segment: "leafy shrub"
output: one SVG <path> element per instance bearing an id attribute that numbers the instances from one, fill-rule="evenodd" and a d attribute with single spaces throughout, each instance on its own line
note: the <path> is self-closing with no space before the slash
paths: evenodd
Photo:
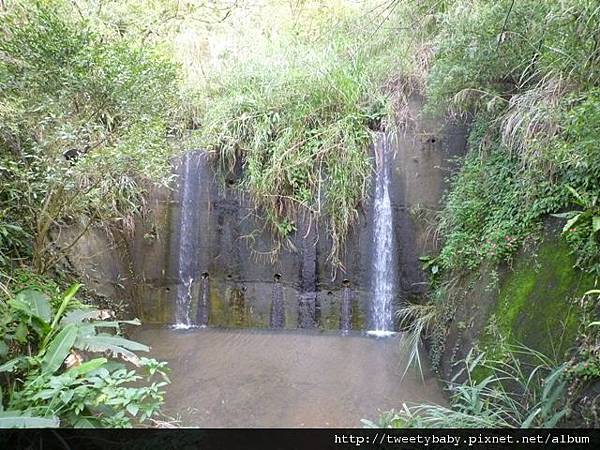
<path id="1" fill-rule="evenodd" d="M 0 406 L 0 423 L 3 427 L 24 426 L 40 427 L 47 426 L 101 427 L 125 427 L 144 422 L 157 415 L 163 402 L 163 389 L 168 382 L 166 365 L 151 359 L 140 357 L 135 352 L 150 350 L 147 346 L 127 339 L 119 335 L 122 324 L 139 325 L 139 321 L 116 321 L 109 310 L 98 310 L 79 303 L 74 297 L 81 285 L 73 285 L 63 296 L 53 299 L 39 290 L 25 289 L 6 301 L 0 301 L 0 328 L 3 337 L 0 341 L 0 369 L 9 379 Z M 96 352 L 104 356 L 91 357 Z M 130 364 L 125 366 L 119 359 Z"/>
<path id="2" fill-rule="evenodd" d="M 123 223 L 122 217 L 136 210 L 140 201 L 140 179 L 163 180 L 168 176 L 171 150 L 167 142 L 167 131 L 170 119 L 169 106 L 175 102 L 177 69 L 153 48 L 125 40 L 111 40 L 97 33 L 89 23 L 73 14 L 71 3 L 55 0 L 48 2 L 12 3 L 0 16 L 0 144 L 0 204 L 2 229 L 12 231 L 0 241 L 4 257 L 32 257 L 35 269 L 41 273 L 51 268 L 62 255 L 50 243 L 49 234 L 67 223 L 79 223 L 83 229 L 103 223 Z"/>
<path id="3" fill-rule="evenodd" d="M 474 269 L 485 259 L 498 262 L 508 259 L 519 247 L 525 238 L 540 230 L 541 220 L 549 213 L 557 211 L 565 203 L 566 195 L 556 183 L 547 179 L 543 173 L 532 168 L 523 167 L 520 160 L 513 155 L 497 139 L 478 150 L 484 139 L 489 138 L 489 121 L 482 119 L 471 132 L 470 150 L 460 171 L 453 181 L 439 226 L 445 242 L 438 259 L 443 269 Z"/>

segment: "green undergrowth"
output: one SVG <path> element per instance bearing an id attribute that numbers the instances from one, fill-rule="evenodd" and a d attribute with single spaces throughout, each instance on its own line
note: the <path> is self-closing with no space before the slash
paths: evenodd
<path id="1" fill-rule="evenodd" d="M 125 328 L 140 322 L 119 320 L 123 311 L 115 309 L 123 300 L 102 298 L 91 289 L 82 289 L 65 256 L 90 229 L 102 228 L 111 239 L 133 231 L 135 215 L 145 209 L 144 195 L 150 183 L 167 184 L 171 178 L 170 159 L 176 149 L 171 140 L 178 133 L 176 117 L 178 68 L 157 46 L 119 33 L 110 32 L 85 16 L 79 2 L 60 0 L 4 1 L 0 8 L 0 427 L 125 427 L 154 423 L 163 402 L 163 388 L 167 382 L 165 364 L 137 355 L 150 349 L 124 337 Z"/>
<path id="2" fill-rule="evenodd" d="M 440 224 L 440 230 L 444 237 L 444 246 L 437 261 L 445 269 L 475 269 L 484 260 L 497 262 L 506 261 L 518 250 L 525 239 L 539 235 L 543 221 L 550 213 L 570 220 L 562 233 L 579 269 L 597 276 L 600 272 L 600 250 L 597 233 L 600 228 L 594 223 L 598 208 L 595 199 L 600 188 L 600 155 L 594 142 L 600 138 L 597 119 L 600 115 L 600 99 L 597 88 L 576 96 L 569 96 L 563 100 L 564 111 L 559 115 L 564 131 L 545 147 L 546 155 L 541 155 L 531 164 L 501 141 L 500 132 L 488 113 L 479 116 L 471 132 L 468 154 L 463 167 L 453 181 Z"/>
<path id="3" fill-rule="evenodd" d="M 149 347 L 123 337 L 123 327 L 140 325 L 139 320 L 117 320 L 113 311 L 90 306 L 75 298 L 82 285 L 74 284 L 63 293 L 56 282 L 49 278 L 21 271 L 0 295 L 0 372 L 2 379 L 0 394 L 0 428 L 27 427 L 128 427 L 151 423 L 158 419 L 164 396 L 164 388 L 169 382 L 166 364 L 146 357 L 139 356 L 139 352 L 149 352 Z"/>
<path id="4" fill-rule="evenodd" d="M 493 361 L 506 361 L 511 355 L 505 343 L 519 341 L 556 359 L 556 367 L 570 361 L 561 371 L 573 373 L 572 367 L 597 367 L 598 355 L 592 342 L 597 342 L 597 329 L 587 325 L 598 318 L 592 311 L 598 296 L 582 294 L 593 286 L 600 273 L 600 212 L 597 201 L 600 190 L 600 55 L 599 43 L 600 13 L 597 2 L 586 0 L 547 2 L 505 0 L 496 2 L 458 0 L 439 2 L 414 2 L 413 21 L 420 24 L 415 34 L 421 48 L 433 49 L 427 63 L 424 87 L 427 112 L 469 118 L 471 123 L 467 153 L 460 169 L 449 179 L 449 187 L 438 222 L 439 252 L 423 258 L 432 286 L 425 305 L 410 305 L 398 314 L 420 325 L 413 330 L 428 337 L 436 361 L 455 353 L 445 345 L 450 333 L 457 347 L 463 337 L 474 343 L 482 332 L 480 347 Z M 569 379 L 571 400 L 582 394 L 583 385 Z M 559 223 L 558 233 L 548 232 L 549 217 Z M 473 373 L 478 383 L 492 372 Z M 400 414 L 410 425 L 411 411 Z"/>
<path id="5" fill-rule="evenodd" d="M 154 46 L 141 44 L 133 39 L 105 35 L 74 10 L 74 4 L 62 0 L 11 2 L 0 12 L 0 272 L 12 264 L 31 263 L 39 274 L 53 270 L 65 254 L 52 241 L 50 234 L 59 235 L 62 227 L 77 226 L 81 228 L 100 227 L 131 231 L 132 216 L 140 211 L 146 186 L 151 182 L 167 183 L 170 177 L 170 158 L 174 151 L 167 138 L 174 123 L 172 109 L 176 103 L 177 67 Z"/>
<path id="6" fill-rule="evenodd" d="M 449 405 L 429 404 L 403 404 L 401 409 L 388 411 L 375 421 L 363 420 L 363 424 L 368 427 L 393 428 L 548 428 L 557 426 L 570 412 L 570 404 L 566 401 L 567 382 L 563 364 L 559 363 L 543 354 L 522 345 L 511 344 L 506 346 L 505 359 L 496 359 L 484 352 L 471 352 L 457 364 L 458 376 L 462 381 L 454 379 L 448 383 Z M 477 373 L 486 372 L 486 377 L 478 377 Z"/>

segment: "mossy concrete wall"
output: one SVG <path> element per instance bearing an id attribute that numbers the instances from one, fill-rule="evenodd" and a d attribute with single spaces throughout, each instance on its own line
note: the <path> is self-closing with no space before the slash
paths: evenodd
<path id="1" fill-rule="evenodd" d="M 340 328 L 341 301 L 344 285 L 352 290 L 352 329 L 365 329 L 369 327 L 373 270 L 373 210 L 372 193 L 365 201 L 358 221 L 347 238 L 341 254 L 342 267 L 333 268 L 329 258 L 330 242 L 325 224 L 306 226 L 306 219 L 298 218 L 298 230 L 289 237 L 293 248 L 284 248 L 274 260 L 268 256 L 274 246 L 273 239 L 247 195 L 237 188 L 242 168 L 221 181 L 208 158 L 200 155 L 193 172 L 199 179 L 195 202 L 198 206 L 194 236 L 196 259 L 192 287 L 192 318 L 196 313 L 203 277 L 207 275 L 210 285 L 209 325 L 265 327 L 269 325 L 273 280 L 277 275 L 282 286 L 285 309 L 285 327 L 294 328 L 306 324 L 328 329 Z M 427 286 L 418 257 L 433 250 L 429 221 L 440 208 L 448 177 L 457 166 L 457 157 L 464 155 L 466 147 L 466 127 L 461 123 L 452 123 L 445 119 L 425 119 L 420 114 L 423 99 L 415 95 L 410 102 L 410 121 L 393 136 L 393 154 L 387 158 L 390 168 L 389 188 L 395 237 L 394 256 L 397 262 L 397 303 L 425 291 Z M 181 240 L 181 178 L 171 189 L 150 187 L 142 216 L 136 220 L 134 234 L 126 237 L 121 253 L 110 256 L 115 260 L 103 260 L 102 265 L 128 287 L 115 294 L 127 295 L 136 315 L 146 323 L 165 324 L 174 322 L 177 291 L 182 282 L 178 269 L 178 251 Z M 85 236 L 80 251 L 92 260 L 95 253 L 103 250 L 108 241 Z M 313 303 L 307 308 L 312 317 L 305 321 L 301 303 L 307 299 Z M 181 159 L 174 162 L 174 173 L 181 174 Z"/>
<path id="2" fill-rule="evenodd" d="M 195 242 L 197 261 L 192 287 L 192 318 L 199 307 L 201 276 L 207 276 L 210 284 L 209 326 L 267 327 L 269 323 L 274 276 L 282 286 L 286 328 L 313 326 L 326 329 L 340 328 L 341 300 L 345 285 L 352 290 L 352 316 L 350 320 L 353 329 L 367 329 L 369 325 L 373 268 L 373 212 L 372 193 L 364 203 L 359 219 L 347 237 L 341 255 L 341 267 L 332 267 L 329 254 L 331 244 L 325 224 L 308 224 L 305 217 L 296 218 L 297 231 L 290 235 L 291 248 L 283 248 L 274 260 L 268 255 L 275 245 L 272 237 L 248 195 L 237 188 L 243 175 L 241 167 L 221 180 L 207 157 L 197 154 L 197 175 L 201 181 L 196 200 L 198 205 L 197 232 L 192 238 Z M 426 223 L 415 219 L 415 215 L 434 214 L 439 208 L 446 186 L 446 179 L 457 166 L 457 158 L 466 152 L 466 127 L 461 123 L 451 123 L 443 119 L 425 119 L 420 116 L 422 98 L 413 97 L 410 104 L 411 120 L 406 126 L 393 135 L 389 187 L 395 237 L 394 256 L 397 262 L 397 303 L 423 292 L 427 286 L 417 258 L 431 249 L 430 230 Z M 149 242 L 139 242 L 142 234 L 148 235 L 149 231 L 140 226 L 131 247 L 140 289 L 139 301 L 143 306 L 143 321 L 158 323 L 173 323 L 177 287 L 181 282 L 178 272 L 177 249 L 180 244 L 181 184 L 167 195 L 160 193 L 152 198 L 159 238 Z M 179 160 L 175 165 L 175 172 L 182 173 Z M 307 300 L 309 317 L 304 313 Z"/>
<path id="3" fill-rule="evenodd" d="M 581 294 L 593 287 L 593 278 L 573 267 L 575 262 L 560 234 L 560 225 L 553 219 L 548 219 L 539 242 L 526 245 L 514 258 L 512 263 L 496 267 L 485 265 L 477 271 L 462 277 L 450 293 L 450 300 L 455 308 L 454 313 L 449 319 L 449 330 L 441 356 L 441 371 L 445 378 L 451 379 L 457 371 L 455 363 L 465 357 L 474 346 L 491 354 L 502 351 L 503 339 L 513 343 L 519 343 L 560 360 L 574 346 L 579 324 Z"/>

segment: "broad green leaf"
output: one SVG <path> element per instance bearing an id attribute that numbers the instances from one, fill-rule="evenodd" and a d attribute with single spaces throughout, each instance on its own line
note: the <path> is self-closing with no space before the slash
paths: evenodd
<path id="1" fill-rule="evenodd" d="M 0 338 L 0 358 L 4 358 L 8 353 L 9 352 L 9 348 L 7 344 L 2 340 Z"/>
<path id="2" fill-rule="evenodd" d="M 126 410 L 133 416 L 136 416 L 139 411 L 139 407 L 136 405 L 132 403 L 131 403 L 126 406 Z"/>
<path id="3" fill-rule="evenodd" d="M 600 231 L 600 216 L 593 216 L 592 221 L 592 229 L 593 233 L 598 233 L 596 232 Z"/>
<path id="4" fill-rule="evenodd" d="M 127 339 L 120 336 L 112 335 L 101 334 L 94 336 L 89 336 L 87 337 L 90 342 L 95 342 L 99 347 L 106 344 L 115 345 L 134 351 L 142 351 L 147 352 L 151 349 L 149 347 L 139 342 Z"/>
<path id="5" fill-rule="evenodd" d="M 27 326 L 24 322 L 20 322 L 17 327 L 16 331 L 15 332 L 15 338 L 18 342 L 22 343 L 26 343 L 28 331 Z"/>
<path id="6" fill-rule="evenodd" d="M 89 335 L 87 336 L 79 336 L 75 344 L 76 347 L 82 350 L 94 352 L 110 352 L 116 357 L 120 357 L 132 363 L 138 367 L 140 363 L 138 356 L 133 351 L 149 351 L 149 347 L 143 344 L 123 338 L 119 336 L 107 335 Z"/>
<path id="7" fill-rule="evenodd" d="M 64 299 L 66 299 L 67 303 L 75 296 L 78 291 L 83 285 L 79 283 L 75 283 L 69 287 L 64 296 Z"/>
<path id="8" fill-rule="evenodd" d="M 69 324 L 58 333 L 50 343 L 42 362 L 42 369 L 44 373 L 54 373 L 62 364 L 68 355 L 76 340 L 78 331 L 76 326 L 72 324 Z"/>
<path id="9" fill-rule="evenodd" d="M 580 213 L 575 216 L 566 222 L 565 226 L 563 228 L 562 232 L 563 234 L 569 231 L 573 226 L 577 224 L 582 217 L 582 213 Z"/>
<path id="10" fill-rule="evenodd" d="M 137 319 L 133 319 L 131 320 L 108 321 L 95 321 L 91 323 L 96 327 L 117 328 L 118 328 L 123 324 L 125 324 L 139 326 L 141 325 L 141 322 Z"/>
<path id="11" fill-rule="evenodd" d="M 71 300 L 77 292 L 83 285 L 78 283 L 77 283 L 70 286 L 70 287 L 65 294 L 61 303 L 60 307 L 55 315 L 51 325 L 51 329 L 54 330 L 56 327 L 68 305 Z"/>
<path id="12" fill-rule="evenodd" d="M 60 399 L 63 404 L 68 404 L 74 396 L 75 390 L 71 389 L 67 389 L 60 392 L 59 395 Z"/>
<path id="13" fill-rule="evenodd" d="M 580 205 L 585 207 L 587 203 L 583 197 L 573 188 L 572 187 L 567 185 L 566 187 L 576 200 L 576 203 Z"/>
<path id="14" fill-rule="evenodd" d="M 76 324 L 81 323 L 86 320 L 96 319 L 100 318 L 102 313 L 101 310 L 93 309 L 76 309 L 68 313 L 61 319 L 60 324 L 64 326 L 65 325 L 72 323 Z"/>
<path id="15" fill-rule="evenodd" d="M 21 356 L 16 358 L 12 359 L 1 365 L 0 366 L 0 372 L 12 372 L 22 363 L 26 361 L 27 361 L 28 357 Z"/>
<path id="16" fill-rule="evenodd" d="M 30 305 L 26 302 L 19 298 L 12 298 L 8 303 L 13 310 L 17 311 L 30 318 L 30 322 L 29 324 L 34 331 L 41 337 L 46 336 L 50 329 L 48 322 L 43 319 L 31 314 L 31 309 Z"/>
<path id="17" fill-rule="evenodd" d="M 0 428 L 43 428 L 58 427 L 60 423 L 58 418 L 54 416 L 46 417 L 39 417 L 28 415 L 20 411 L 9 411 L 0 412 Z"/>
<path id="18" fill-rule="evenodd" d="M 581 212 L 577 211 L 568 211 L 570 212 L 550 214 L 552 215 L 551 216 L 558 218 L 568 219 L 572 218 L 575 214 L 579 214 Z"/>
<path id="19" fill-rule="evenodd" d="M 109 361 L 105 358 L 96 358 L 86 362 L 76 367 L 71 368 L 68 372 L 75 372 L 80 375 L 88 373 L 101 367 Z"/>
<path id="20" fill-rule="evenodd" d="M 28 311 L 26 311 L 29 315 L 40 319 L 46 323 L 50 322 L 52 315 L 50 302 L 48 296 L 38 291 L 31 289 L 27 289 L 17 293 L 16 300 L 28 305 Z"/>
<path id="21" fill-rule="evenodd" d="M 95 419 L 93 419 L 84 417 L 77 420 L 74 425 L 74 428 L 100 428 L 101 426 L 101 422 Z"/>

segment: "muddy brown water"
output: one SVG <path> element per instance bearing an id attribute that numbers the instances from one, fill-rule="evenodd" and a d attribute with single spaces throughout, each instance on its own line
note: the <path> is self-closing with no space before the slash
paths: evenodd
<path id="1" fill-rule="evenodd" d="M 383 411 L 400 408 L 404 402 L 427 402 L 446 403 L 438 382 L 427 370 L 424 381 L 415 370 L 411 370 L 402 378 L 406 360 L 400 349 L 400 335 L 379 339 L 359 334 L 347 335 L 306 331 L 268 330 L 239 330 L 209 329 L 175 330 L 167 328 L 143 328 L 134 335 L 135 339 L 151 346 L 151 356 L 169 363 L 172 383 L 167 389 L 165 413 L 180 420 L 182 426 L 205 427 L 361 427 L 360 418 L 375 419 Z"/>

